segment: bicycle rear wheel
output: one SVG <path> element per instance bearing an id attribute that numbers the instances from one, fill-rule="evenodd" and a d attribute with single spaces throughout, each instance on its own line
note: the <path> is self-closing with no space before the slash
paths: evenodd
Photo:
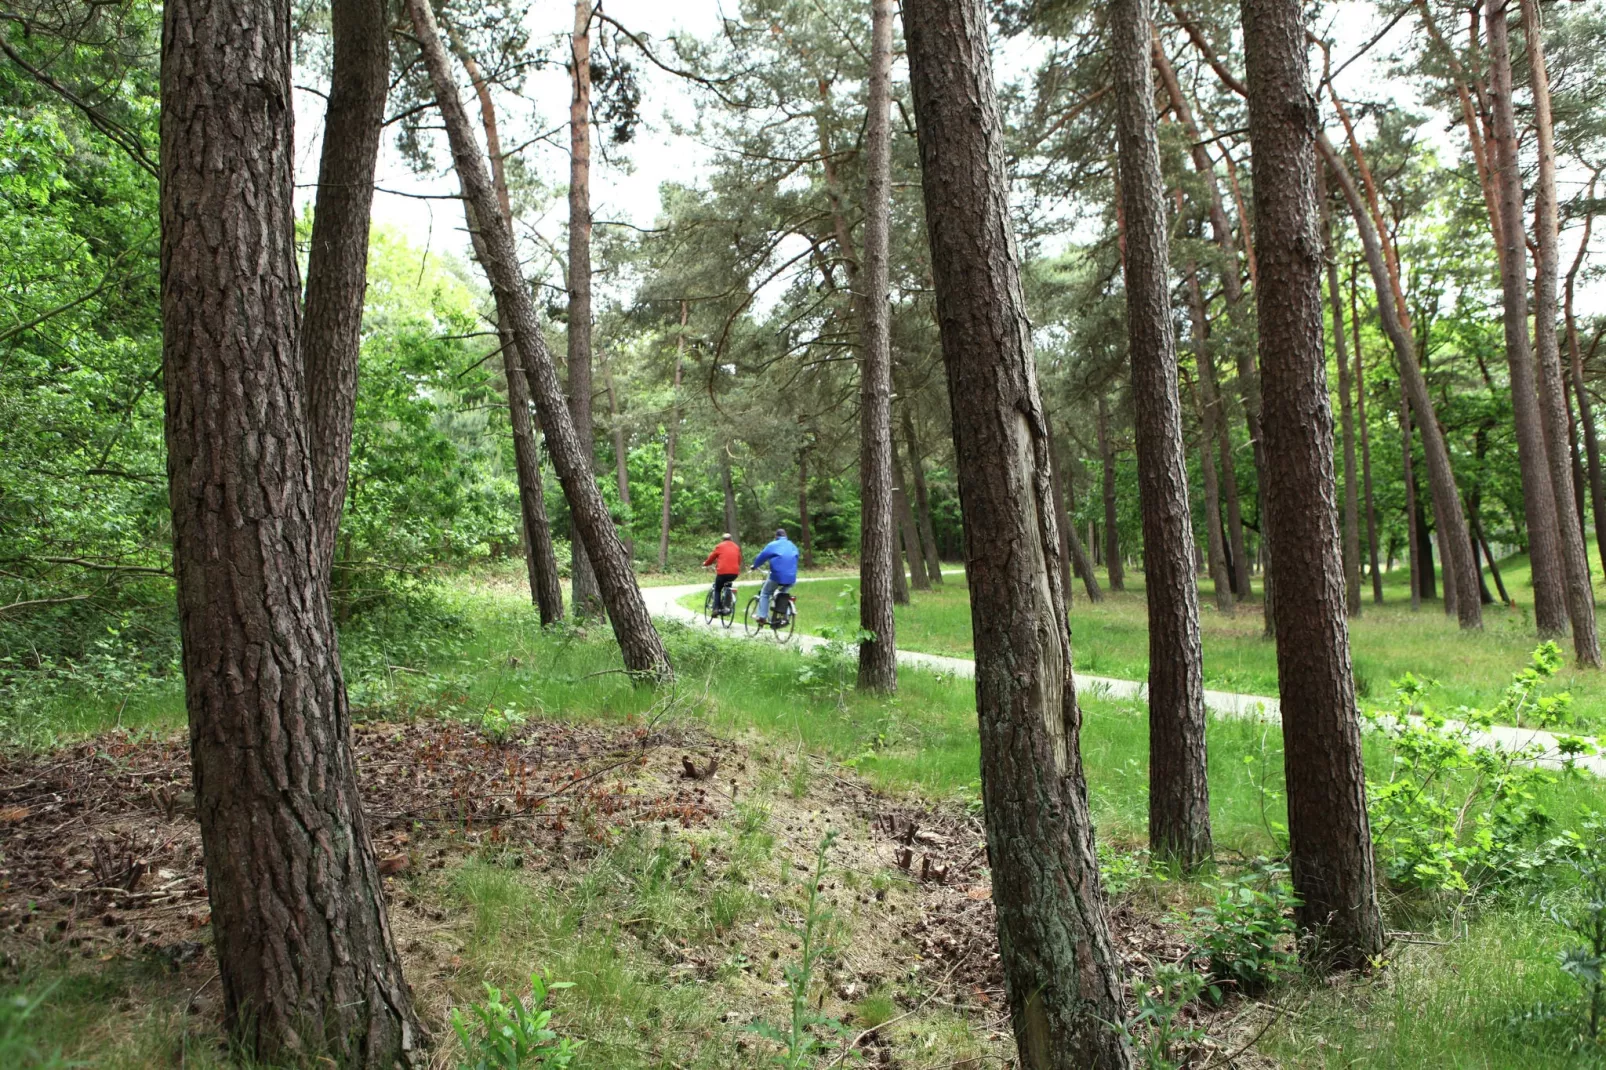
<path id="1" fill-rule="evenodd" d="M 753 637 L 758 634 L 760 627 L 757 622 L 758 597 L 754 596 L 749 600 L 744 613 L 744 632 L 749 637 Z"/>
<path id="2" fill-rule="evenodd" d="M 718 608 L 714 592 L 711 589 L 705 596 L 705 600 L 703 612 L 705 623 L 711 623 L 718 613 Z"/>
<path id="3" fill-rule="evenodd" d="M 728 629 L 732 627 L 736 616 L 736 595 L 733 587 L 727 587 L 724 591 L 720 614 L 723 626 Z"/>
<path id="4" fill-rule="evenodd" d="M 795 608 L 789 607 L 784 623 L 777 622 L 773 626 L 777 643 L 784 644 L 790 641 L 793 635 L 796 615 Z"/>

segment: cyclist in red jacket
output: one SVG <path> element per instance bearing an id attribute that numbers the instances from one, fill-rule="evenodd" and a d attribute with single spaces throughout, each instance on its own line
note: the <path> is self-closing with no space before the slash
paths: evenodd
<path id="1" fill-rule="evenodd" d="M 714 566 L 716 576 L 713 589 L 715 606 L 722 606 L 723 591 L 731 586 L 740 574 L 742 563 L 742 554 L 739 546 L 733 539 L 731 533 L 723 533 L 722 539 L 705 560 L 704 567 Z"/>

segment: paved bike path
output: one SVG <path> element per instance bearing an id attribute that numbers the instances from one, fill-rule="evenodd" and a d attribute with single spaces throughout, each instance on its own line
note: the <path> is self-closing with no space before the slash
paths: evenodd
<path id="1" fill-rule="evenodd" d="M 712 583 L 641 588 L 648 608 L 653 615 L 699 624 L 726 638 L 747 639 L 739 622 L 729 629 L 706 625 L 701 613 L 680 604 L 681 597 L 707 591 Z M 1222 716 L 1261 719 L 1280 724 L 1280 703 L 1277 698 L 1206 689 L 1204 703 L 1211 710 Z M 1545 764 L 1561 764 L 1556 735 L 1536 730 L 1497 725 L 1473 734 L 1473 745 L 1480 747 L 1502 746 L 1513 749 L 1536 743 L 1546 748 Z M 1102 697 L 1147 700 L 1147 686 L 1144 682 L 1074 673 L 1075 685 L 1080 693 Z M 971 659 L 900 650 L 896 657 L 899 665 L 973 678 L 975 667 Z M 1606 753 L 1578 759 L 1578 765 L 1600 776 L 1606 776 Z M 824 645 L 829 641 L 798 631 L 789 645 L 807 651 Z M 840 581 L 845 577 L 833 576 L 799 579 L 799 585 Z M 774 641 L 761 635 L 753 641 Z"/>

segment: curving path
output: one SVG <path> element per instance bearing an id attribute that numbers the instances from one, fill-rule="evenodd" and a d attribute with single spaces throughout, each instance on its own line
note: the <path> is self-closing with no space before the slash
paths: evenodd
<path id="1" fill-rule="evenodd" d="M 1207 707 L 1219 715 L 1240 718 L 1260 718 L 1279 723 L 1281 714 L 1278 698 L 1208 690 L 1203 693 Z M 1536 730 L 1497 725 L 1474 735 L 1474 744 L 1480 747 L 1498 745 L 1513 749 L 1537 743 L 1546 748 L 1545 764 L 1561 764 L 1556 735 Z M 709 583 L 641 588 L 648 608 L 653 615 L 702 625 L 701 614 L 678 603 L 683 596 L 707 590 Z M 1100 697 L 1125 698 L 1146 701 L 1147 683 L 1076 673 L 1075 680 L 1078 691 Z M 973 678 L 974 662 L 968 659 L 901 650 L 896 652 L 899 665 Z M 1606 776 L 1606 753 L 1577 760 L 1580 767 L 1600 776 Z M 806 651 L 824 645 L 827 640 L 798 631 L 789 645 Z M 731 629 L 713 628 L 716 633 L 732 639 L 746 639 L 739 624 Z M 840 581 L 842 576 L 803 578 L 798 584 Z"/>

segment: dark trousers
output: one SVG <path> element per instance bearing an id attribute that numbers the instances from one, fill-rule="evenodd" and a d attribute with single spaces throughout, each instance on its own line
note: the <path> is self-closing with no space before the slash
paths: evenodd
<path id="1" fill-rule="evenodd" d="M 738 574 L 717 574 L 714 583 L 713 590 L 717 605 L 721 603 L 719 601 L 725 588 L 730 588 L 738 577 Z"/>

